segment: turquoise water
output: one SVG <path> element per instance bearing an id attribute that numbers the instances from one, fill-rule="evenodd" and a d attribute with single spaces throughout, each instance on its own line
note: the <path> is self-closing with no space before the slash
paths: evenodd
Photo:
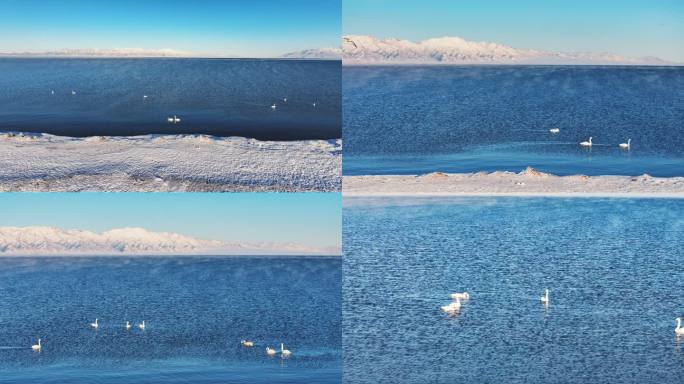
<path id="1" fill-rule="evenodd" d="M 341 261 L 337 258 L 297 257 L 271 257 L 75 258 L 2 258 L 0 269 L 0 383 L 299 383 L 304 382 L 339 383 L 341 379 Z M 265 346 L 277 347 L 281 341 L 294 353 L 289 358 L 267 357 Z M 42 352 L 33 352 L 29 347 L 42 337 Z M 243 337 L 256 343 L 253 348 L 240 347 Z M 96 317 L 100 325 L 97 331 L 88 326 Z M 144 319 L 146 328 L 143 332 L 134 326 Z M 123 328 L 126 320 L 135 325 L 128 331 Z"/>
<path id="2" fill-rule="evenodd" d="M 684 376 L 684 339 L 675 337 L 675 317 L 684 317 L 684 200 L 521 198 L 345 198 L 344 216 L 343 321 L 344 377 L 346 383 L 660 383 L 681 383 Z M 444 314 L 439 307 L 450 303 L 449 292 L 469 291 L 471 297 L 454 317 Z M 547 308 L 539 302 L 545 288 L 550 289 L 550 304 Z"/>
<path id="3" fill-rule="evenodd" d="M 375 174 L 418 174 L 432 172 L 520 171 L 529 166 L 558 175 L 588 174 L 684 176 L 684 67 L 523 66 L 389 66 L 385 67 L 343 67 L 343 127 L 345 143 L 344 173 L 348 175 Z M 578 143 L 592 136 L 594 145 L 591 149 L 580 147 Z M 631 139 L 631 150 L 620 150 L 618 145 Z M 553 126 L 561 129 L 557 135 L 548 132 Z"/>

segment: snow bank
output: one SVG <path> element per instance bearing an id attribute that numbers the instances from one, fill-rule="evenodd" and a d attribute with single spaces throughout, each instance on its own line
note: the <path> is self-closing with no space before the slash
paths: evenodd
<path id="1" fill-rule="evenodd" d="M 129 137 L 107 137 L 71 138 L 44 134 L 0 133 L 0 191 L 339 191 L 341 187 L 341 140 L 317 140 L 286 142 L 262 141 L 237 137 L 221 138 L 203 135 L 152 135 Z"/>
<path id="2" fill-rule="evenodd" d="M 684 177 L 658 178 L 647 175 L 637 176 L 587 176 L 583 175 L 561 176 L 540 172 L 530 167 L 519 173 L 505 172 L 449 174 L 438 172 L 422 175 L 356 176 L 344 176 L 344 196 L 404 195 L 487 196 L 507 195 L 516 196 L 535 196 L 642 197 L 684 198 Z"/>

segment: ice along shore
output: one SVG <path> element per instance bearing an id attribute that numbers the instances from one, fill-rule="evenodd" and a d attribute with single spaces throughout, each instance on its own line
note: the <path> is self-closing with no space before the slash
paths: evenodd
<path id="1" fill-rule="evenodd" d="M 0 191 L 291 191 L 341 191 L 342 140 L 272 141 L 262 141 L 237 137 L 222 138 L 203 135 L 151 135 L 127 137 L 115 137 L 105 136 L 82 138 L 63 137 L 45 134 L 15 133 L 0 133 Z"/>
<path id="2" fill-rule="evenodd" d="M 437 172 L 421 175 L 391 175 L 345 176 L 343 182 L 343 195 L 348 196 L 416 195 L 435 196 L 550 196 L 573 197 L 643 197 L 684 198 L 684 177 L 656 178 L 648 175 L 634 176 L 587 176 L 583 175 L 561 176 L 540 172 L 530 167 L 520 173 L 506 172 L 487 172 L 452 174 Z"/>

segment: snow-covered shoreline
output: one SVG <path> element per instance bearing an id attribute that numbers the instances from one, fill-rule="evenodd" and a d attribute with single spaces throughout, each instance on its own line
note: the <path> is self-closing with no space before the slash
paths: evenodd
<path id="1" fill-rule="evenodd" d="M 63 137 L 46 134 L 16 133 L 0 133 L 0 191 L 256 191 L 279 191 L 288 192 L 311 191 L 329 192 L 341 190 L 342 140 L 264 141 L 239 137 L 222 138 L 204 135 L 150 135 L 126 137 L 105 136 L 82 138 Z"/>
<path id="2" fill-rule="evenodd" d="M 588 176 L 582 175 L 560 176 L 544 173 L 529 168 L 519 173 L 506 172 L 449 174 L 438 172 L 422 175 L 395 175 L 343 176 L 343 193 L 345 197 L 358 196 L 534 196 L 557 197 L 617 197 L 640 198 L 684 198 L 684 177 L 658 178 L 647 175 L 635 176 Z"/>

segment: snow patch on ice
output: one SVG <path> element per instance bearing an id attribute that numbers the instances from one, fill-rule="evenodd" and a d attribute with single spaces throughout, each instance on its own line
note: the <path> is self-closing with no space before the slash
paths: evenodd
<path id="1" fill-rule="evenodd" d="M 204 135 L 152 135 L 125 137 L 102 136 L 83 138 L 75 138 L 50 135 L 9 132 L 0 134 L 0 191 L 248 191 L 341 191 L 342 140 L 264 141 L 239 137 L 222 138 Z"/>
<path id="2" fill-rule="evenodd" d="M 651 197 L 684 198 L 684 177 L 657 178 L 648 175 L 634 176 L 616 176 L 610 175 L 590 176 L 582 175 L 560 176 L 538 171 L 530 167 L 518 173 L 504 171 L 468 173 L 449 173 L 435 172 L 424 175 L 383 175 L 345 176 L 343 195 L 348 196 L 407 195 L 473 196 L 556 196 L 571 197 L 575 196 L 596 197 Z"/>

